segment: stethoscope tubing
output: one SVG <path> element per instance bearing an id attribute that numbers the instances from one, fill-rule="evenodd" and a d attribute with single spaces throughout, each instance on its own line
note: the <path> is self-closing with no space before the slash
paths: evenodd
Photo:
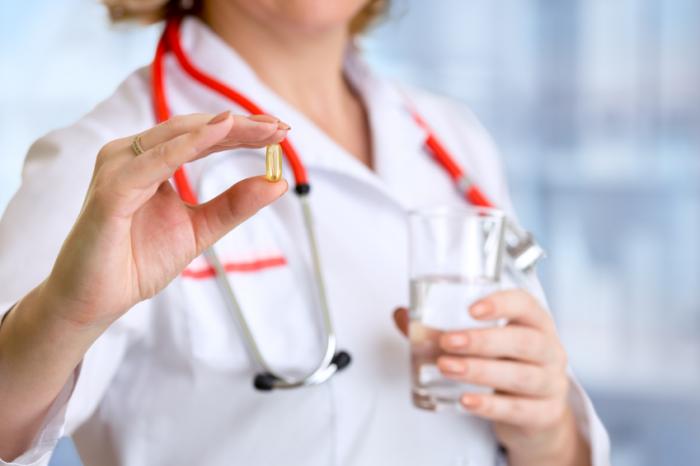
<path id="1" fill-rule="evenodd" d="M 323 328 L 326 337 L 324 353 L 316 368 L 304 376 L 293 378 L 276 373 L 264 357 L 248 324 L 224 269 L 213 247 L 206 250 L 203 255 L 216 272 L 216 280 L 229 309 L 237 322 L 249 355 L 263 371 L 255 377 L 254 386 L 262 391 L 274 388 L 293 388 L 323 383 L 338 371 L 348 366 L 352 358 L 346 351 L 337 351 L 337 343 L 323 277 L 319 250 L 315 234 L 313 218 L 308 199 L 311 189 L 306 170 L 291 142 L 286 138 L 281 143 L 284 155 L 292 170 L 295 183 L 294 190 L 300 202 L 305 232 L 311 255 L 311 259 Z M 181 68 L 195 80 L 204 86 L 224 96 L 252 114 L 264 114 L 263 110 L 244 95 L 201 71 L 191 62 L 181 46 L 179 36 L 181 18 L 175 18 L 168 21 L 158 44 L 152 66 L 152 93 L 155 116 L 158 122 L 166 121 L 171 115 L 165 91 L 165 75 L 164 60 L 167 52 L 172 52 Z M 493 207 L 491 203 L 479 188 L 455 161 L 415 109 L 405 100 L 414 120 L 426 133 L 426 148 L 449 175 L 459 190 L 470 204 L 483 207 Z M 506 224 L 506 249 L 511 258 L 510 266 L 520 271 L 529 271 L 544 254 L 530 233 L 508 220 Z M 179 167 L 172 178 L 183 201 L 197 205 L 197 197 L 190 184 L 184 167 Z"/>
<path id="2" fill-rule="evenodd" d="M 265 359 L 249 326 L 224 269 L 213 247 L 208 248 L 203 254 L 214 269 L 217 282 L 224 295 L 226 304 L 238 325 L 250 357 L 263 369 L 262 377 L 256 377 L 256 388 L 263 390 L 274 388 L 288 389 L 324 383 L 337 371 L 342 364 L 332 363 L 336 356 L 337 340 L 330 313 L 321 266 L 320 256 L 314 232 L 313 217 L 306 196 L 300 197 L 305 229 L 312 256 L 312 265 L 322 318 L 324 334 L 326 335 L 325 348 L 323 357 L 314 370 L 302 377 L 294 378 L 277 374 Z M 266 387 L 271 383 L 272 387 Z"/>

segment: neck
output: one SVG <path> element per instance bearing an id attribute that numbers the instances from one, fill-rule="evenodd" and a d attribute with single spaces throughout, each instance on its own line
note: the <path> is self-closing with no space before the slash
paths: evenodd
<path id="1" fill-rule="evenodd" d="M 343 77 L 343 57 L 349 38 L 348 28 L 344 25 L 334 29 L 295 27 L 294 22 L 274 17 L 274 13 L 257 15 L 229 0 L 209 0 L 204 3 L 202 17 L 212 30 L 234 49 L 252 68 L 260 79 L 275 92 L 303 114 L 349 153 L 368 166 L 372 165 L 370 128 L 364 106 Z"/>
<path id="2" fill-rule="evenodd" d="M 280 27 L 274 27 L 274 21 L 265 23 L 230 1 L 208 1 L 202 15 L 208 26 L 239 54 L 251 67 L 265 84 L 287 101 L 315 121 L 327 117 L 323 112 L 330 108 L 342 108 L 351 90 L 343 77 L 342 65 L 345 48 L 349 38 L 346 28 L 320 31 L 303 31 L 286 29 L 280 20 Z"/>

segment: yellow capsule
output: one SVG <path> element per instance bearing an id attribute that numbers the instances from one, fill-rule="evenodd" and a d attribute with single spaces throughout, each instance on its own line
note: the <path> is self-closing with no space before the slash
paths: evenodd
<path id="1" fill-rule="evenodd" d="M 266 165 L 265 176 L 268 181 L 275 182 L 279 181 L 282 177 L 282 150 L 279 144 L 272 144 L 266 147 Z"/>

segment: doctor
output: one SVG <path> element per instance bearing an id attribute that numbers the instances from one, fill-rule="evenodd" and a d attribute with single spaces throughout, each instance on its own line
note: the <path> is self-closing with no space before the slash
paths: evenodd
<path id="1" fill-rule="evenodd" d="M 534 276 L 527 288 L 496 293 L 467 311 L 481 319 L 509 318 L 505 328 L 455 332 L 441 343 L 447 353 L 439 365 L 448 376 L 496 388 L 494 395 L 465 395 L 461 402 L 468 413 L 430 413 L 412 408 L 409 395 L 408 349 L 391 321 L 391 311 L 407 300 L 405 211 L 416 206 L 465 203 L 442 168 L 425 152 L 425 133 L 406 110 L 406 96 L 492 201 L 513 215 L 494 145 L 476 121 L 448 101 L 414 89 L 399 88 L 368 71 L 351 41 L 385 6 L 382 0 L 316 2 L 309 0 L 201 0 L 184 9 L 178 1 L 110 1 L 113 14 L 150 20 L 184 14 L 177 37 L 192 66 L 250 98 L 268 114 L 252 116 L 211 87 L 196 81 L 170 53 L 159 68 L 137 70 L 108 99 L 73 126 L 50 133 L 33 145 L 26 159 L 22 185 L 0 222 L 0 301 L 4 315 L 0 333 L 0 465 L 45 465 L 60 435 L 72 435 L 85 465 L 245 465 L 262 464 L 345 465 L 608 465 L 608 438 L 587 397 L 567 373 L 565 355 Z M 251 379 L 256 370 L 216 284 L 214 269 L 200 253 L 213 243 L 265 359 L 282 374 L 304 373 L 315 366 L 323 347 L 308 250 L 297 200 L 284 181 L 272 184 L 261 177 L 264 146 L 286 138 L 295 145 L 313 188 L 311 203 L 331 311 L 340 345 L 353 353 L 353 364 L 322 385 L 266 393 L 254 390 Z M 168 179 L 185 163 L 191 193 L 201 204 L 185 203 Z M 159 72 L 168 106 L 152 106 Z M 393 319 L 405 331 L 406 310 L 398 307 Z M 171 118 L 155 126 L 165 108 Z"/>

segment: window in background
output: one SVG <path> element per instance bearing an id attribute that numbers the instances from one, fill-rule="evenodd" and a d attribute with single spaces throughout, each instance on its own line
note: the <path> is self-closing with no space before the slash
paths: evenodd
<path id="1" fill-rule="evenodd" d="M 0 21 L 0 131 L 0 213 L 4 209 L 12 194 L 19 184 L 19 175 L 23 158 L 32 142 L 49 131 L 72 123 L 109 95 L 130 72 L 150 61 L 158 33 L 156 28 L 135 28 L 111 27 L 104 7 L 96 0 L 65 0 L 58 2 L 43 0 L 25 0 L 3 4 Z"/>
<path id="2" fill-rule="evenodd" d="M 616 466 L 699 463 L 700 409 L 700 288 L 700 159 L 700 55 L 696 52 L 700 34 L 700 4 L 693 0 L 616 0 L 559 1 L 485 0 L 425 2 L 413 1 L 395 2 L 394 18 L 367 43 L 372 61 L 388 73 L 463 100 L 475 110 L 498 141 L 510 175 L 513 198 L 524 224 L 536 232 L 550 253 L 539 269 L 575 372 L 591 392 L 612 435 Z"/>
<path id="3" fill-rule="evenodd" d="M 700 3 L 694 0 L 439 0 L 395 0 L 388 20 L 362 43 L 371 62 L 384 73 L 464 101 L 477 113 L 498 142 L 510 174 L 513 197 L 524 225 L 535 231 L 550 253 L 540 271 L 573 366 L 591 394 L 612 435 L 615 466 L 700 463 L 700 399 L 700 286 L 700 71 Z M 103 8 L 92 0 L 27 0 L 6 6 L 0 19 L 0 148 L 0 211 L 17 185 L 21 160 L 30 142 L 48 130 L 72 122 L 111 92 L 129 71 L 150 61 L 158 28 L 109 28 Z M 78 465 L 66 443 L 52 466 Z"/>

